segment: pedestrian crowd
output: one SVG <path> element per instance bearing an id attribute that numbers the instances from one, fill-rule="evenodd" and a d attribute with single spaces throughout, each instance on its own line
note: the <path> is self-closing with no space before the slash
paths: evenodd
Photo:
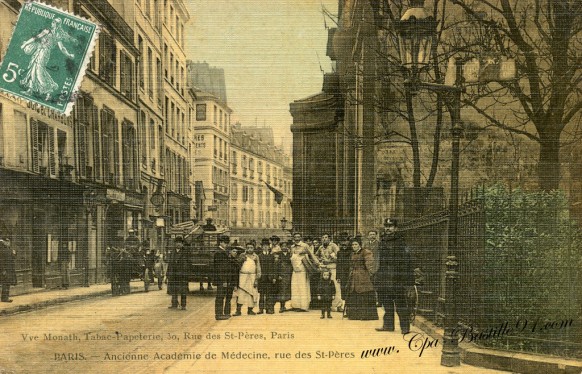
<path id="1" fill-rule="evenodd" d="M 332 311 L 341 312 L 350 320 L 378 320 L 378 305 L 384 308 L 383 324 L 377 331 L 394 331 L 394 311 L 399 315 L 401 333 L 407 333 L 410 328 L 407 296 L 414 284 L 414 276 L 410 254 L 401 234 L 397 232 L 396 220 L 385 219 L 383 234 L 379 237 L 377 231 L 371 230 L 364 242 L 361 237 L 350 237 L 346 234 L 338 235 L 338 245 L 332 241 L 331 235 L 325 234 L 318 238 L 303 238 L 300 233 L 294 233 L 292 240 L 282 241 L 276 236 L 262 239 L 259 244 L 255 241 L 247 242 L 241 254 L 235 246 L 230 246 L 230 238 L 226 236 L 219 237 L 219 246 L 214 256 L 214 273 L 213 282 L 218 287 L 215 302 L 215 320 L 225 320 L 242 315 L 245 306 L 247 315 L 274 314 L 276 305 L 279 304 L 279 314 L 289 311 L 306 312 L 310 309 L 321 309 L 321 318 L 332 318 Z M 231 314 L 231 301 L 236 298 L 236 310 Z M 172 308 L 177 305 L 172 297 Z"/>
<path id="2" fill-rule="evenodd" d="M 382 331 L 394 331 L 394 312 L 398 313 L 401 333 L 406 333 L 410 330 L 408 296 L 414 284 L 414 273 L 409 251 L 394 219 L 384 219 L 384 232 L 380 237 L 374 229 L 370 231 L 364 241 L 360 236 L 351 237 L 346 233 L 338 235 L 336 244 L 329 233 L 317 238 L 303 238 L 300 233 L 294 233 L 291 240 L 281 241 L 279 237 L 264 238 L 258 243 L 253 240 L 247 242 L 243 248 L 231 242 L 227 235 L 218 236 L 218 247 L 214 253 L 212 279 L 216 287 L 215 320 L 223 320 L 242 315 L 245 306 L 247 315 L 274 314 L 277 303 L 281 314 L 289 311 L 306 312 L 310 309 L 321 309 L 321 318 L 332 318 L 331 311 L 340 312 L 350 320 L 379 320 L 378 305 L 384 308 L 383 325 L 375 330 Z M 156 277 L 160 291 L 165 281 L 171 300 L 169 308 L 186 310 L 188 289 L 191 273 L 190 257 L 183 237 L 179 236 L 174 239 L 174 247 L 165 254 L 151 250 L 147 241 L 141 242 L 134 234 L 125 239 L 119 238 L 119 245 L 108 248 L 109 273 L 113 295 L 129 294 L 129 283 L 134 274 L 143 278 L 146 293 Z M 16 284 L 15 263 L 16 254 L 7 235 L 0 233 L 0 264 L 1 302 L 12 302 L 9 296 L 10 286 Z M 236 301 L 236 310 L 232 313 L 231 307 L 232 299 Z"/>

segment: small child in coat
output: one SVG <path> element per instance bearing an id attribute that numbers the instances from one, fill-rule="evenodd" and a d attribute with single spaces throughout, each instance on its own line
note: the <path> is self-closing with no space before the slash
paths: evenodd
<path id="1" fill-rule="evenodd" d="M 325 314 L 327 311 L 327 318 L 332 318 L 331 313 L 331 306 L 333 299 L 334 301 L 336 291 L 334 282 L 331 278 L 331 273 L 328 269 L 324 269 L 322 273 L 321 279 L 319 281 L 317 289 L 317 300 L 321 302 L 321 308 L 322 312 L 321 319 L 325 318 Z"/>

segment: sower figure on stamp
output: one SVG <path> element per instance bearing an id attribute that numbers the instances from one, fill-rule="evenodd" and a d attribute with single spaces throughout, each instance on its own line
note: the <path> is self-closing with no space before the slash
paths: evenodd
<path id="1" fill-rule="evenodd" d="M 407 306 L 407 293 L 414 283 L 414 274 L 409 252 L 406 246 L 404 239 L 401 234 L 397 232 L 397 224 L 396 220 L 387 218 L 384 222 L 385 231 L 379 246 L 379 256 L 380 262 L 378 271 L 375 277 L 379 303 L 384 307 L 385 312 L 383 320 L 383 326 L 375 329 L 378 331 L 394 331 L 394 307 L 398 314 L 402 334 L 406 334 L 410 331 L 409 310 Z"/>
<path id="2" fill-rule="evenodd" d="M 167 275 L 168 283 L 168 292 L 171 296 L 171 302 L 170 309 L 174 309 L 178 308 L 178 295 L 180 295 L 180 304 L 182 310 L 186 310 L 190 264 L 187 250 L 184 247 L 184 241 L 182 237 L 176 237 L 175 242 L 175 248 L 171 251 L 169 255 Z"/>
<path id="3" fill-rule="evenodd" d="M 11 303 L 13 300 L 9 298 L 10 286 L 17 283 L 15 266 L 16 252 L 11 246 L 11 241 L 8 237 L 7 231 L 4 227 L 0 227 L 0 279 L 2 287 L 1 296 L 1 302 Z"/>
<path id="4" fill-rule="evenodd" d="M 19 83 L 26 89 L 25 94 L 36 94 L 44 97 L 45 100 L 49 100 L 51 96 L 59 87 L 52 77 L 47 68 L 50 59 L 51 53 L 55 46 L 68 58 L 74 58 L 74 54 L 70 53 L 63 44 L 63 42 L 71 42 L 76 44 L 79 42 L 62 29 L 62 19 L 57 18 L 52 21 L 50 29 L 46 29 L 23 43 L 21 47 L 25 54 L 31 55 L 31 57 L 26 73 Z"/>
<path id="5" fill-rule="evenodd" d="M 231 254 L 228 248 L 230 238 L 224 234 L 219 237 L 219 244 L 218 249 L 214 255 L 214 268 L 213 281 L 217 287 L 217 291 L 215 301 L 215 320 L 225 320 L 230 318 L 230 305 L 232 297 L 233 289 L 235 285 L 238 274 L 236 264 L 233 268 L 233 262 Z"/>

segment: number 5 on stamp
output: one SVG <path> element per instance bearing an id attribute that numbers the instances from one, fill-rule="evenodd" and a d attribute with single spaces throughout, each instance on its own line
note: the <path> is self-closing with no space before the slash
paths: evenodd
<path id="1" fill-rule="evenodd" d="M 48 107 L 69 116 L 88 63 L 93 51 L 99 30 L 98 25 L 85 19 L 73 15 L 67 12 L 45 4 L 34 2 L 27 2 L 23 4 L 6 53 L 0 67 L 0 89 L 19 97 Z"/>

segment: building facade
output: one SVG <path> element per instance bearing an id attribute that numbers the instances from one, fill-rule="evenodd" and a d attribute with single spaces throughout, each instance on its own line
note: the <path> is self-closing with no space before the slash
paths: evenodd
<path id="1" fill-rule="evenodd" d="M 197 199 L 197 218 L 201 221 L 211 217 L 215 226 L 229 226 L 229 181 L 230 177 L 229 166 L 230 136 L 230 125 L 231 109 L 214 95 L 201 91 L 197 91 L 193 93 L 195 97 L 192 124 L 193 132 L 191 157 L 194 163 L 193 171 L 195 184 L 199 185 L 198 197 L 203 196 L 203 199 Z"/>
<path id="2" fill-rule="evenodd" d="M 189 136 L 188 116 L 190 109 L 189 95 L 186 85 L 186 59 L 184 49 L 185 25 L 189 20 L 189 14 L 182 0 L 169 0 L 163 2 L 162 21 L 163 62 L 163 83 L 164 97 L 163 101 L 164 133 L 164 153 L 162 162 L 166 197 L 165 204 L 165 216 L 168 217 L 166 224 L 170 225 L 190 219 L 191 201 L 191 195 L 189 179 L 190 172 L 188 148 Z"/>
<path id="3" fill-rule="evenodd" d="M 139 103 L 138 130 L 139 144 L 139 174 L 142 192 L 144 196 L 144 212 L 141 237 L 148 241 L 153 248 L 163 248 L 165 239 L 164 204 L 166 200 L 163 194 L 164 180 L 165 139 L 163 102 L 165 97 L 164 92 L 162 66 L 163 51 L 162 32 L 162 0 L 143 0 L 135 2 L 135 32 L 134 41 L 139 53 L 139 63 L 137 67 L 137 92 Z"/>
<path id="4" fill-rule="evenodd" d="M 274 144 L 272 128 L 243 127 L 239 124 L 234 124 L 231 129 L 230 184 L 230 221 L 231 235 L 240 241 L 246 239 L 254 239 L 273 235 L 286 236 L 286 232 L 281 227 L 281 221 L 284 217 L 290 228 L 293 217 L 291 211 L 292 186 L 290 157 Z"/>
<path id="5" fill-rule="evenodd" d="M 0 177 L 3 182 L 0 206 L 4 213 L 0 220 L 18 251 L 17 264 L 18 285 L 13 293 L 20 293 L 37 288 L 53 288 L 62 286 L 61 259 L 67 250 L 70 254 L 71 286 L 107 282 L 107 248 L 120 245 L 130 234 L 147 241 L 155 248 L 164 249 L 164 231 L 173 223 L 190 219 L 193 192 L 190 183 L 190 117 L 192 110 L 192 98 L 186 87 L 186 60 L 184 52 L 184 29 L 189 17 L 182 1 L 140 0 L 130 3 L 101 0 L 86 2 L 76 1 L 50 1 L 51 4 L 101 24 L 101 30 L 72 114 L 65 117 L 43 107 L 0 93 Z M 0 3 L 0 16 L 15 23 L 21 5 L 17 0 Z M 8 46 L 10 32 L 0 32 L 2 55 Z"/>
<path id="6" fill-rule="evenodd" d="M 378 43 L 373 10 L 369 2 L 359 2 L 351 0 L 340 0 L 338 10 L 339 17 L 337 29 L 330 29 L 327 53 L 334 63 L 335 72 L 324 76 L 322 92 L 290 104 L 290 111 L 293 117 L 293 163 L 294 197 L 293 214 L 295 218 L 294 227 L 307 234 L 318 235 L 324 232 L 333 233 L 344 231 L 353 234 L 362 233 L 374 227 L 374 204 L 376 192 L 375 155 L 374 137 L 378 119 L 376 108 L 376 63 Z"/>
<path id="7" fill-rule="evenodd" d="M 61 259 L 67 250 L 70 254 L 71 285 L 78 285 L 103 281 L 106 273 L 105 249 L 132 231 L 139 229 L 144 212 L 144 196 L 140 187 L 137 142 L 138 108 L 135 69 L 140 54 L 134 45 L 134 35 L 131 17 L 126 17 L 106 1 L 84 2 L 54 2 L 53 4 L 100 23 L 102 28 L 73 112 L 70 117 L 63 117 L 45 108 L 5 96 L 0 97 L 2 116 L 0 135 L 0 171 L 6 193 L 2 194 L 3 225 L 7 227 L 18 252 L 17 271 L 19 280 L 15 293 L 24 292 L 31 288 L 54 288 L 62 285 L 60 273 Z M 3 19 L 15 19 L 20 7 L 19 2 L 4 2 L 0 7 Z M 3 34 L 2 46 L 8 46 L 7 34 Z"/>

